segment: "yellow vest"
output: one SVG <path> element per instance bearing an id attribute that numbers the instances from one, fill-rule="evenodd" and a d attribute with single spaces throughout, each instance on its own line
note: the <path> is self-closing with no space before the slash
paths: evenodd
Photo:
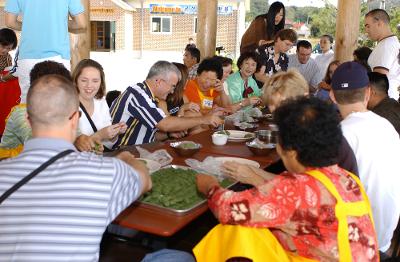
<path id="1" fill-rule="evenodd" d="M 248 227 L 232 225 L 223 225 L 219 224 L 210 231 L 199 243 L 193 250 L 198 262 L 223 262 L 233 257 L 244 257 L 252 259 L 253 262 L 276 261 L 282 262 L 299 261 L 315 261 L 297 255 L 285 250 L 269 229 Z M 347 216 L 354 216 L 359 217 L 368 214 L 373 224 L 372 214 L 368 198 L 360 181 L 357 177 L 349 173 L 359 186 L 364 200 L 355 202 L 344 202 L 337 190 L 335 186 L 327 176 L 318 170 L 314 170 L 305 172 L 314 178 L 324 185 L 329 192 L 334 196 L 337 201 L 335 208 L 335 214 L 338 221 L 338 232 L 337 237 L 339 252 L 339 261 L 347 262 L 352 261 L 352 257 L 348 235 L 348 229 Z"/>

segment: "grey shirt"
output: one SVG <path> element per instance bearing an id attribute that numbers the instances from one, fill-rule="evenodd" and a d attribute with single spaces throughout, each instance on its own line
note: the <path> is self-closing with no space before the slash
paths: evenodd
<path id="1" fill-rule="evenodd" d="M 293 54 L 288 56 L 289 57 L 289 61 L 288 68 L 296 68 L 301 73 L 308 83 L 311 89 L 311 91 L 316 90 L 320 81 L 320 70 L 317 64 L 314 60 L 314 59 L 310 58 L 306 64 L 301 64 L 298 59 L 297 54 Z"/>

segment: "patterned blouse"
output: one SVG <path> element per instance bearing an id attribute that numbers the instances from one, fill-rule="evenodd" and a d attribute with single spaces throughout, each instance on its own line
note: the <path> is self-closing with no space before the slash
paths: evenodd
<path id="1" fill-rule="evenodd" d="M 309 175 L 285 172 L 255 188 L 240 192 L 235 192 L 218 187 L 210 191 L 209 206 L 214 214 L 222 224 L 238 224 L 252 227 L 269 228 L 285 249 L 304 257 L 321 261 L 339 261 L 337 236 L 338 228 L 338 223 L 335 213 L 336 200 L 320 182 Z M 369 216 L 365 215 L 360 217 L 348 217 L 350 245 L 353 261 L 379 261 L 379 256 L 377 239 Z M 360 190 L 355 180 L 339 167 L 336 165 L 328 167 L 315 169 L 325 174 L 333 182 L 344 201 L 362 201 L 362 196 Z"/>
<path id="2" fill-rule="evenodd" d="M 256 50 L 256 52 L 259 56 L 260 64 L 266 66 L 266 68 L 265 73 L 270 76 L 277 72 L 282 71 L 287 71 L 288 67 L 288 56 L 284 53 L 280 53 L 276 64 L 274 61 L 275 54 L 274 51 L 274 43 L 268 43 L 270 44 L 266 44 L 259 46 Z"/>

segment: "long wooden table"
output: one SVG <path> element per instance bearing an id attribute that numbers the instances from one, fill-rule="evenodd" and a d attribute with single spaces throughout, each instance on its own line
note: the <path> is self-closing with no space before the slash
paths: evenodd
<path id="1" fill-rule="evenodd" d="M 127 208 L 115 219 L 113 223 L 118 224 L 124 227 L 133 229 L 161 236 L 167 237 L 171 236 L 209 209 L 206 202 L 197 208 L 186 214 L 174 214 L 136 202 Z M 266 156 L 255 156 L 247 147 L 244 142 L 229 142 L 223 146 L 217 146 L 212 144 L 211 135 L 214 131 L 206 131 L 199 134 L 187 137 L 181 140 L 187 140 L 196 142 L 202 144 L 202 149 L 194 155 L 190 157 L 201 161 L 208 156 L 240 157 L 256 161 L 260 164 L 261 168 L 264 168 L 280 159 L 274 150 Z M 140 146 L 151 151 L 158 149 L 166 149 L 173 158 L 173 164 L 180 165 L 185 165 L 185 158 L 177 155 L 168 143 L 158 143 L 142 145 Z M 125 148 L 136 155 L 138 155 L 134 146 Z"/>

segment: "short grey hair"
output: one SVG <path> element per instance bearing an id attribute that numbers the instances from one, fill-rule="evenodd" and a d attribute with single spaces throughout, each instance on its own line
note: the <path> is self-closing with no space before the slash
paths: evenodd
<path id="1" fill-rule="evenodd" d="M 146 79 L 152 79 L 157 77 L 161 77 L 168 78 L 170 73 L 175 73 L 177 76 L 179 81 L 180 79 L 181 81 L 181 73 L 179 69 L 173 64 L 167 61 L 157 61 L 150 69 Z"/>

